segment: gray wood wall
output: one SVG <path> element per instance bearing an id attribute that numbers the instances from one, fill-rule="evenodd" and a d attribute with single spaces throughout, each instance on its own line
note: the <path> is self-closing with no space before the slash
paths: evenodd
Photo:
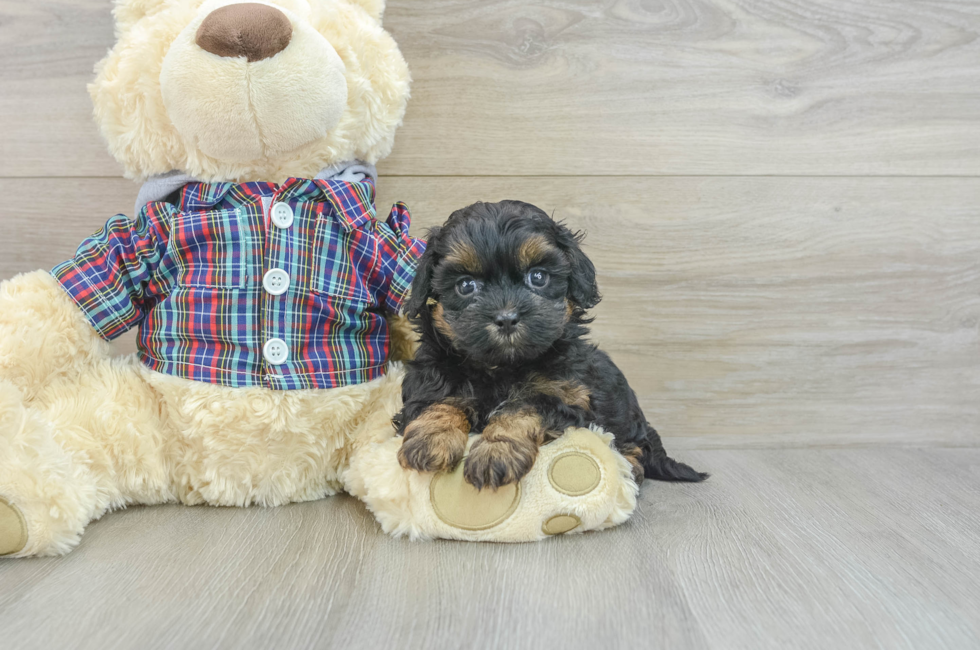
<path id="1" fill-rule="evenodd" d="M 598 266 L 605 299 L 596 312 L 595 338 L 623 365 L 652 421 L 679 447 L 913 444 L 976 445 L 980 435 L 980 3 L 967 0 L 791 0 L 538 1 L 390 1 L 384 23 L 400 44 L 415 76 L 411 105 L 393 155 L 381 165 L 380 202 L 408 201 L 420 232 L 471 201 L 516 198 L 532 201 L 589 234 L 586 247 Z M 93 66 L 113 42 L 109 0 L 0 0 L 0 278 L 59 262 L 113 213 L 130 211 L 137 187 L 123 178 L 98 137 L 85 88 Z"/>

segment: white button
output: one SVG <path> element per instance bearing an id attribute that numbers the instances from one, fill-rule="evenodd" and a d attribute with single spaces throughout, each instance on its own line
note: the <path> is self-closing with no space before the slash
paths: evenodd
<path id="1" fill-rule="evenodd" d="M 281 365 L 287 360 L 289 353 L 287 343 L 281 339 L 275 338 L 267 341 L 264 347 L 263 352 L 266 361 L 274 365 Z"/>
<path id="2" fill-rule="evenodd" d="M 280 202 L 278 202 L 273 205 L 271 212 L 271 218 L 273 223 L 280 228 L 284 229 L 289 228 L 292 224 L 294 219 L 294 215 L 292 210 L 288 204 Z"/>
<path id="3" fill-rule="evenodd" d="M 288 290 L 290 282 L 290 277 L 286 271 L 279 269 L 271 269 L 263 276 L 263 287 L 269 294 L 278 296 L 283 294 Z"/>

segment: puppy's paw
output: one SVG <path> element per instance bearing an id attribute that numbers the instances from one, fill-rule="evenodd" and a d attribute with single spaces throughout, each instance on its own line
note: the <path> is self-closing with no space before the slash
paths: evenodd
<path id="1" fill-rule="evenodd" d="M 462 459 L 468 439 L 469 424 L 465 414 L 456 407 L 446 404 L 434 404 L 426 409 L 423 413 L 406 427 L 403 443 L 398 453 L 398 459 L 403 468 L 424 472 L 451 471 Z"/>
<path id="2" fill-rule="evenodd" d="M 528 439 L 508 438 L 490 441 L 482 436 L 475 441 L 465 462 L 464 471 L 465 480 L 479 490 L 486 487 L 495 490 L 503 486 L 519 482 L 531 469 L 537 456 L 538 446 Z"/>
<path id="3" fill-rule="evenodd" d="M 460 430 L 446 430 L 438 434 L 406 436 L 398 453 L 398 460 L 402 467 L 422 472 L 432 472 L 451 471 L 463 457 L 468 436 Z"/>

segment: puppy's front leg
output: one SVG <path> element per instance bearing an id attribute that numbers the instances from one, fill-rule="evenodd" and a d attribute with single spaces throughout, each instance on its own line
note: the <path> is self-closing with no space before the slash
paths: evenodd
<path id="1" fill-rule="evenodd" d="M 502 486 L 517 482 L 529 472 L 535 460 L 540 446 L 544 440 L 545 429 L 540 415 L 532 408 L 527 407 L 505 411 L 499 415 L 492 417 L 480 436 L 474 443 L 465 462 L 464 478 L 478 489 L 488 487 L 494 490 Z"/>
<path id="2" fill-rule="evenodd" d="M 407 469 L 428 472 L 448 471 L 454 468 L 463 457 L 470 429 L 470 424 L 466 414 L 456 406 L 443 402 L 430 404 L 414 419 L 407 423 L 404 429 L 404 439 L 398 454 L 399 463 Z"/>

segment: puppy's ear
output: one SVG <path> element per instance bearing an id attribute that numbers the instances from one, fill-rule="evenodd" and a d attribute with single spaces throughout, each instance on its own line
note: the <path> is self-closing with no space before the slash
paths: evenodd
<path id="1" fill-rule="evenodd" d="M 434 272 L 439 260 L 436 253 L 436 249 L 441 237 L 441 228 L 432 228 L 428 234 L 426 248 L 416 269 L 416 273 L 412 283 L 410 298 L 405 306 L 405 314 L 410 318 L 418 318 L 432 294 L 432 281 Z"/>
<path id="2" fill-rule="evenodd" d="M 571 274 L 569 279 L 568 296 L 569 300 L 577 306 L 584 310 L 590 309 L 600 302 L 601 298 L 596 278 L 595 266 L 579 247 L 585 235 L 584 231 L 573 232 L 563 224 L 557 224 L 556 242 L 565 254 L 571 265 Z"/>

